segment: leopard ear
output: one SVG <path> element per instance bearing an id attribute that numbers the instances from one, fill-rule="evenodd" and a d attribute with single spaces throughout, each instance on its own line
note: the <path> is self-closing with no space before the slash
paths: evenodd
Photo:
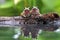
<path id="1" fill-rule="evenodd" d="M 28 8 L 29 9 L 31 7 L 25 7 L 25 9 Z"/>
<path id="2" fill-rule="evenodd" d="M 37 6 L 33 6 L 33 8 L 39 8 Z"/>
<path id="3" fill-rule="evenodd" d="M 59 15 L 55 12 L 53 12 L 53 15 L 55 18 L 59 18 Z"/>
<path id="4" fill-rule="evenodd" d="M 30 8 L 29 6 L 28 8 Z"/>
<path id="5" fill-rule="evenodd" d="M 26 7 L 25 8 L 26 10 Z"/>

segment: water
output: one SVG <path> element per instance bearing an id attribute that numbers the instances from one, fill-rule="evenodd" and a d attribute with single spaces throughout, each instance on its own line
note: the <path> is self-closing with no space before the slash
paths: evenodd
<path id="1" fill-rule="evenodd" d="M 7 33 L 6 34 L 2 32 L 2 34 L 5 34 L 6 35 L 6 34 L 9 34 L 10 35 L 11 33 L 10 32 L 12 32 L 13 34 L 11 38 L 13 38 L 15 40 L 16 39 L 16 40 L 19 40 L 22 39 L 23 40 L 27 39 L 23 37 L 23 39 L 21 35 L 21 31 L 20 31 L 20 24 L 19 24 L 19 21 L 11 20 L 10 21 L 3 21 L 3 22 L 0 22 L 0 27 L 2 27 L 3 25 L 5 26 L 3 28 L 8 26 L 10 28 L 7 30 L 14 29 L 14 30 L 12 30 L 10 32 Z M 44 38 L 48 39 L 47 36 L 50 37 L 49 39 L 51 38 L 51 39 L 54 39 L 55 40 L 54 38 L 56 33 L 58 34 L 58 36 L 56 35 L 58 38 L 56 40 L 59 40 L 60 37 L 60 34 L 59 34 L 60 33 L 60 28 L 52 32 L 52 33 L 49 33 L 49 32 L 46 33 L 45 32 L 42 34 L 42 31 L 40 30 L 39 33 L 40 34 L 38 38 L 40 40 L 41 39 L 41 40 L 44 40 Z M 57 27 L 60 27 L 60 20 L 57 21 L 54 21 L 53 25 L 57 26 Z M 51 34 L 54 36 L 51 36 Z M 12 31 L 14 31 L 14 33 Z M 45 35 L 48 34 L 48 35 Z M 3 30 L 4 31 L 4 29 Z M 0 35 L 1 36 L 1 34 Z M 9 25 L 9 26 L 8 25 Z M 32 25 L 31 25 L 32 26 Z M 0 29 L 1 30 L 1 29 Z M 6 32 L 6 31 L 5 31 Z M 10 34 L 9 33 L 10 33 Z M 4 36 L 3 36 L 4 37 Z M 51 37 L 52 37 L 52 38 Z M 29 38 L 28 39 L 29 39 Z"/>

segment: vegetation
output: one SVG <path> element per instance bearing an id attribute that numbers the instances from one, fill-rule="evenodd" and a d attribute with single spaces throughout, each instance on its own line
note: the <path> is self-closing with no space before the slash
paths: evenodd
<path id="1" fill-rule="evenodd" d="M 41 14 L 42 13 L 55 12 L 57 12 L 60 16 L 60 0 L 15 0 L 18 2 L 16 2 L 13 0 L 5 0 L 7 1 L 3 4 L 0 4 L 0 16 L 15 16 L 20 15 L 20 14 L 23 10 L 25 7 L 30 7 L 30 10 L 33 6 L 37 6 L 40 10 Z"/>

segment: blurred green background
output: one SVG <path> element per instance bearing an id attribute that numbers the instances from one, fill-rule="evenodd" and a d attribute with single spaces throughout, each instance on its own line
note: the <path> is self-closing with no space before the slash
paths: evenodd
<path id="1" fill-rule="evenodd" d="M 38 7 L 40 10 L 41 14 L 47 13 L 50 12 L 57 12 L 60 16 L 60 0 L 0 0 L 0 16 L 16 16 L 20 15 L 20 14 L 24 9 L 26 7 L 30 7 L 30 9 L 34 6 Z M 39 35 L 37 40 L 60 40 L 60 32 L 55 33 L 57 32 L 45 32 L 43 31 L 40 35 L 40 37 Z M 15 40 L 11 37 L 14 35 L 14 30 L 10 28 L 0 28 L 0 40 L 9 40 L 7 39 L 11 40 Z M 24 38 L 24 36 L 20 36 L 19 39 L 20 40 L 33 40 L 30 38 Z"/>
<path id="2" fill-rule="evenodd" d="M 25 7 L 30 7 L 30 9 L 34 6 L 38 7 L 39 8 L 41 13 L 43 14 L 44 13 L 53 12 L 57 12 L 60 16 L 60 0 L 4 0 L 6 1 L 2 0 L 3 1 L 5 2 L 1 2 L 1 0 L 0 0 L 0 16 L 16 16 L 20 15 L 20 14 L 23 10 Z"/>

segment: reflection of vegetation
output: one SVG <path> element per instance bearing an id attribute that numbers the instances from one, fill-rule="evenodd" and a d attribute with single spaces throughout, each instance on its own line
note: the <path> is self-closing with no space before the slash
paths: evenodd
<path id="1" fill-rule="evenodd" d="M 7 39 L 11 40 L 15 40 L 11 37 L 13 37 L 14 33 L 13 29 L 11 29 L 7 27 L 0 27 L 0 40 L 9 40 Z"/>
<path id="2" fill-rule="evenodd" d="M 60 33 L 52 32 L 43 32 L 40 34 L 40 38 L 42 38 L 42 40 L 59 40 L 60 38 Z"/>
<path id="3" fill-rule="evenodd" d="M 60 32 L 55 33 L 57 32 L 50 32 L 44 31 L 40 34 L 38 35 L 41 35 L 37 37 L 38 39 L 39 40 L 60 40 Z M 5 28 L 0 28 L 0 39 L 3 40 L 9 40 L 7 39 L 11 40 L 15 40 L 12 38 L 14 34 L 14 29 L 11 29 L 7 27 L 3 27 Z M 23 37 L 25 36 L 21 36 L 20 35 L 19 40 L 32 40 L 32 38 L 31 37 L 27 38 Z"/>
<path id="4" fill-rule="evenodd" d="M 44 32 L 44 31 L 40 34 L 41 35 L 37 37 L 38 39 L 36 40 L 60 40 L 60 33 L 52 32 Z M 20 35 L 19 40 L 33 40 L 29 37 L 30 38 L 24 38 L 22 35 L 21 37 Z"/>

